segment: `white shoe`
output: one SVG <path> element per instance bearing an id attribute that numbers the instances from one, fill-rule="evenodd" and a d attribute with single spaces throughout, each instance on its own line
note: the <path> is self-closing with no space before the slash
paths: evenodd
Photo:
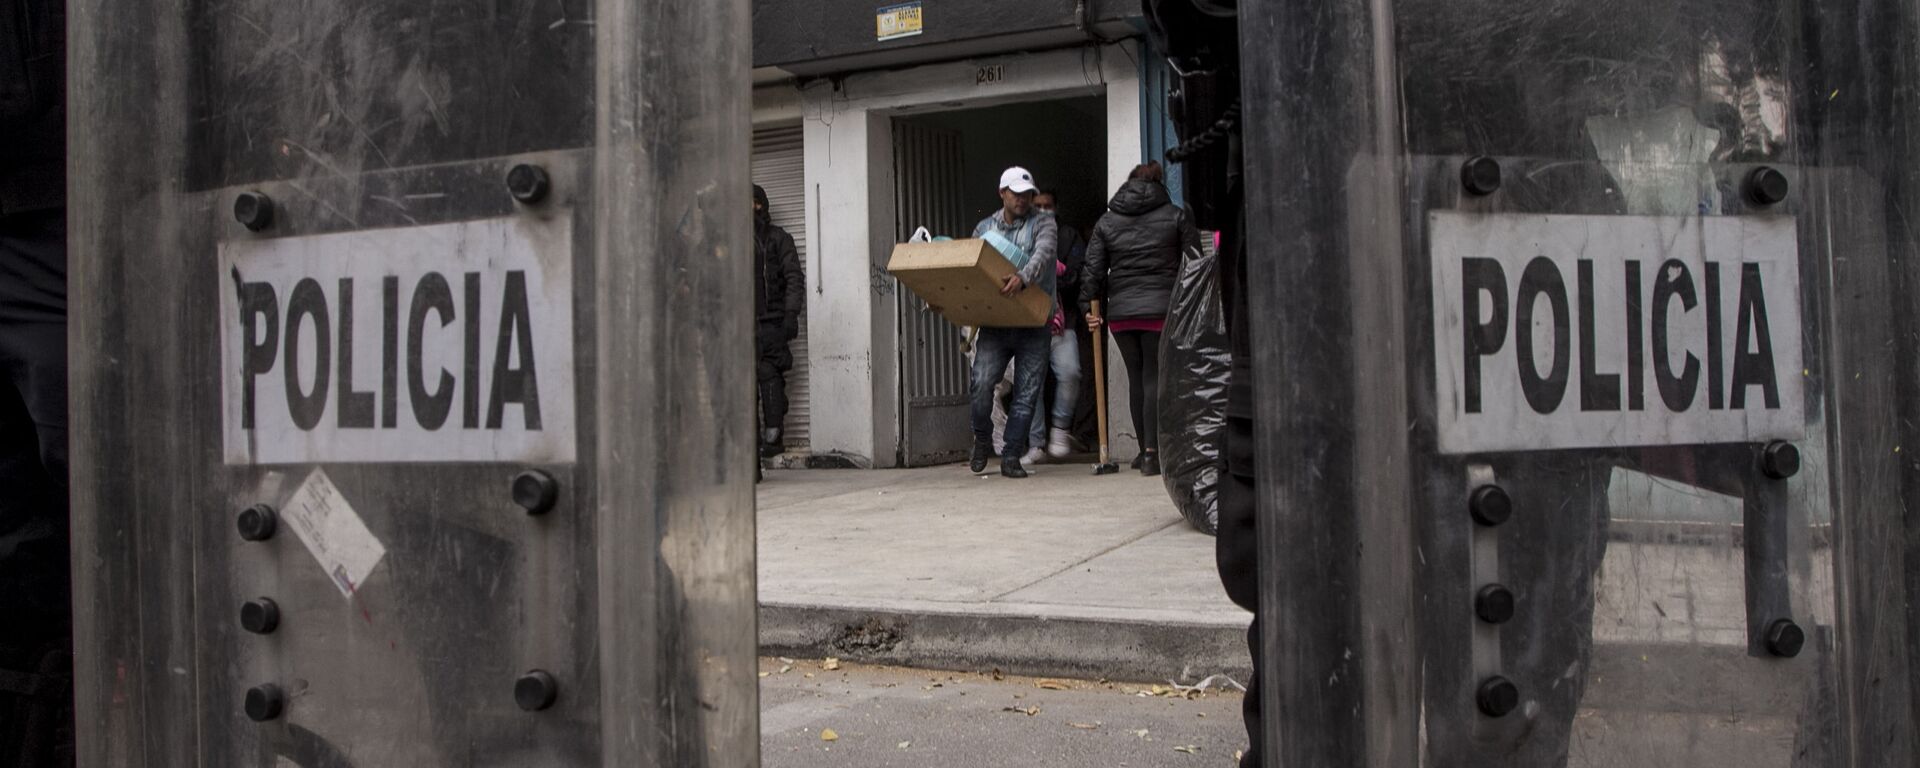
<path id="1" fill-rule="evenodd" d="M 1032 465 L 1042 461 L 1045 455 L 1042 449 L 1037 447 L 1031 448 L 1023 457 L 1021 462 L 1025 465 Z"/>
<path id="2" fill-rule="evenodd" d="M 1066 458 L 1071 452 L 1068 430 L 1060 428 L 1051 428 L 1048 452 L 1053 458 Z"/>

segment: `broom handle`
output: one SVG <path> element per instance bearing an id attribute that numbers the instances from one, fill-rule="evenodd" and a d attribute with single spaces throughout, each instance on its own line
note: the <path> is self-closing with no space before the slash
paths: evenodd
<path id="1" fill-rule="evenodd" d="M 1104 359 L 1106 325 L 1102 322 L 1098 331 L 1093 334 L 1093 352 L 1095 375 L 1098 424 L 1100 433 L 1100 448 L 1099 462 L 1103 465 L 1109 462 L 1108 422 Z M 1103 318 L 1100 300 L 1092 300 L 1091 305 L 1093 317 Z"/>

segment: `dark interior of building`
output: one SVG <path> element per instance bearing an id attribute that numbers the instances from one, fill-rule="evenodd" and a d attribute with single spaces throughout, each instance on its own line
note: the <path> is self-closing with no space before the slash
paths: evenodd
<path id="1" fill-rule="evenodd" d="M 968 186 L 962 195 L 967 222 L 978 222 L 999 205 L 994 189 L 1001 171 L 1018 164 L 1030 170 L 1041 188 L 1056 194 L 1060 221 L 1086 234 L 1101 214 L 1113 190 L 1107 189 L 1105 101 L 1099 96 L 1085 96 L 916 115 L 902 120 L 932 128 L 953 131 L 960 135 L 963 159 L 963 176 Z M 958 232 L 941 233 L 963 238 L 971 232 Z"/>

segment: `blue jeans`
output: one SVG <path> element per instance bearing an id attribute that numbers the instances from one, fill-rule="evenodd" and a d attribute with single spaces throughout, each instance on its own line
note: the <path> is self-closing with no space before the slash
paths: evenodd
<path id="1" fill-rule="evenodd" d="M 1077 335 L 1069 328 L 1065 333 L 1050 338 L 1050 370 L 1055 384 L 1054 399 L 1050 420 L 1034 418 L 1031 426 L 1029 447 L 1046 445 L 1046 427 L 1070 429 L 1074 412 L 1081 373 Z"/>
<path id="2" fill-rule="evenodd" d="M 1005 432 L 1004 457 L 1017 459 L 1026 452 L 1029 432 L 1047 369 L 1052 337 L 1045 327 L 1029 328 L 1006 328 L 982 327 L 974 344 L 974 357 L 971 371 L 970 394 L 971 402 L 970 419 L 976 445 L 991 445 L 993 432 L 992 412 L 995 388 L 1010 361 L 1015 364 L 1015 387 Z"/>

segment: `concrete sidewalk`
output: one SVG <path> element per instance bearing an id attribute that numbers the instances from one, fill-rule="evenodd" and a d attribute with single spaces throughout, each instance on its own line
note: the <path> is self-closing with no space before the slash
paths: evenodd
<path id="1" fill-rule="evenodd" d="M 759 492 L 759 565 L 762 645 L 767 653 L 838 655 L 881 663 L 1147 681 L 1192 680 L 1222 671 L 1243 680 L 1250 661 L 1243 637 L 1250 615 L 1226 600 L 1214 569 L 1213 538 L 1193 530 L 1175 511 L 1160 480 L 1130 471 L 1095 478 L 1086 463 L 1038 464 L 1026 480 L 974 476 L 962 465 L 906 470 L 801 470 L 768 472 Z"/>
<path id="2" fill-rule="evenodd" d="M 1251 663 L 1243 635 L 1251 616 L 1227 601 L 1215 575 L 1212 538 L 1192 530 L 1173 509 L 1160 480 L 1129 471 L 1095 478 L 1085 463 L 1036 466 L 1029 480 L 974 476 L 958 465 L 909 470 L 771 470 L 759 490 L 760 637 L 763 653 L 930 668 L 1150 682 L 1191 682 L 1222 671 L 1243 682 Z M 1594 646 L 1586 704 L 1633 713 L 1655 698 L 1666 713 L 1701 708 L 1688 716 L 1716 717 L 1715 702 L 1739 702 L 1748 715 L 1777 717 L 1793 710 L 1809 664 L 1757 663 L 1746 655 L 1743 560 L 1737 546 L 1712 538 L 1696 541 L 1690 524 L 1617 522 L 1595 585 Z M 1713 500 L 1624 480 L 1615 483 L 1619 519 L 1628 503 L 1669 520 Z M 1830 551 L 1822 546 L 1806 565 L 1815 594 L 1829 593 Z M 1831 627 L 1830 604 L 1815 600 L 1810 626 Z M 1716 524 L 1709 533 L 1724 538 L 1737 529 Z"/>

